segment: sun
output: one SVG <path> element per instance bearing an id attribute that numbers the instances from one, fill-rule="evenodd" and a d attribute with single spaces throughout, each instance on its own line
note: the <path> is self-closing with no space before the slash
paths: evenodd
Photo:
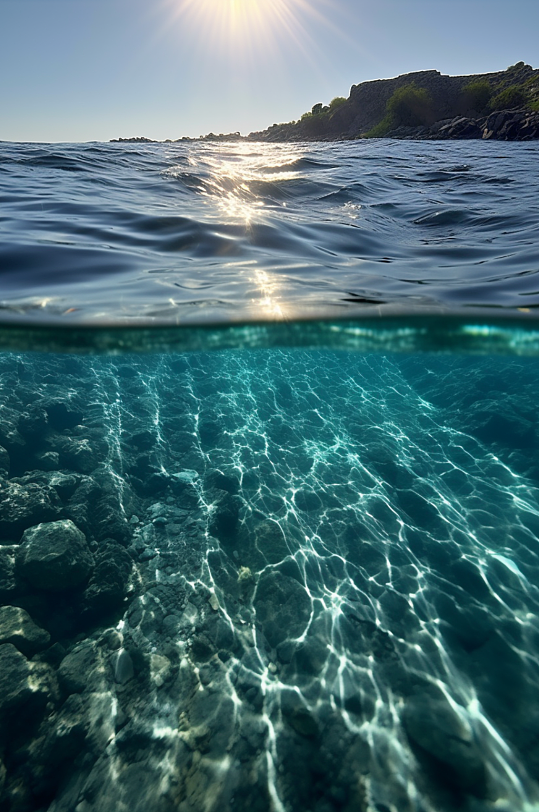
<path id="1" fill-rule="evenodd" d="M 317 16 L 312 1 L 306 0 L 166 0 L 174 17 L 181 21 L 193 38 L 204 43 L 205 47 L 220 52 L 227 50 L 237 56 L 247 52 L 262 55 L 263 53 L 276 54 L 283 42 L 292 38 L 296 46 L 302 49 L 305 45 L 305 24 L 308 17 Z"/>

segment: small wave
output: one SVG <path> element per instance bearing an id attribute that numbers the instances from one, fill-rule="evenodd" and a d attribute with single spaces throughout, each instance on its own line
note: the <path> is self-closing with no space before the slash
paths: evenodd
<path id="1" fill-rule="evenodd" d="M 83 172 L 88 171 L 86 167 L 82 165 L 81 161 L 65 155 L 52 153 L 50 154 L 34 156 L 23 158 L 19 161 L 29 167 L 41 167 L 73 172 Z"/>
<path id="2" fill-rule="evenodd" d="M 435 227 L 453 225 L 463 225 L 471 222 L 474 218 L 470 212 L 460 209 L 446 209 L 430 212 L 412 221 L 416 225 Z"/>
<path id="3" fill-rule="evenodd" d="M 521 275 L 539 267 L 538 145 L 517 145 L 505 154 L 493 155 L 492 145 L 481 142 L 430 143 L 361 141 L 339 144 L 143 144 L 47 145 L 0 143 L 1 277 L 13 300 L 68 295 L 70 304 L 98 318 L 117 310 L 117 302 L 128 313 L 168 312 L 169 299 L 195 279 L 201 300 L 226 302 L 230 317 L 252 312 L 253 302 L 274 298 L 300 315 L 316 305 L 340 308 L 368 303 L 418 301 L 417 290 L 421 286 L 422 300 L 443 305 L 536 306 L 536 283 Z"/>

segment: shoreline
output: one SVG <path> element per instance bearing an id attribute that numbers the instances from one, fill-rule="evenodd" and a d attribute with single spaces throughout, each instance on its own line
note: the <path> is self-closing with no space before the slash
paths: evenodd
<path id="1" fill-rule="evenodd" d="M 349 97 L 336 97 L 327 105 L 318 103 L 296 121 L 271 125 L 266 129 L 243 136 L 238 132 L 217 134 L 213 132 L 193 138 L 166 139 L 161 142 L 142 136 L 112 139 L 119 143 L 159 143 L 251 141 L 282 143 L 325 141 L 334 142 L 380 137 L 421 140 L 455 140 L 470 139 L 524 141 L 539 139 L 539 70 L 521 61 L 500 72 L 462 76 L 443 75 L 435 69 L 405 74 L 392 78 L 365 82 L 351 87 Z"/>

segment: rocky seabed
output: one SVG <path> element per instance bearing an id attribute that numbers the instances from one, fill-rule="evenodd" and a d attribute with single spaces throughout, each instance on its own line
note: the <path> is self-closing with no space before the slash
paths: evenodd
<path id="1" fill-rule="evenodd" d="M 0 809 L 11 812 L 194 811 L 306 812 L 509 811 L 538 809 L 539 742 L 537 589 L 539 512 L 529 451 L 535 447 L 535 376 L 516 371 L 514 391 L 503 393 L 504 412 L 499 412 L 500 381 L 484 361 L 455 372 L 448 361 L 433 380 L 423 361 L 400 366 L 391 359 L 276 351 L 245 354 L 238 352 L 117 359 L 5 354 L 0 356 Z M 436 402 L 445 386 L 451 390 L 452 412 Z M 475 407 L 462 403 L 474 391 Z"/>

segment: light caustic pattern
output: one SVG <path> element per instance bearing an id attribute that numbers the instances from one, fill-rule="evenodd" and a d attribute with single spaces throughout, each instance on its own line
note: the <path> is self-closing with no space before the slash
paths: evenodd
<path id="1" fill-rule="evenodd" d="M 539 675 L 539 504 L 525 445 L 503 434 L 486 438 L 483 425 L 461 410 L 455 392 L 481 391 L 490 379 L 487 403 L 494 415 L 512 401 L 507 389 L 520 387 L 519 413 L 535 411 L 531 396 L 537 362 L 506 362 L 499 376 L 500 359 L 446 360 L 273 350 L 80 361 L 80 378 L 102 404 L 108 450 L 101 468 L 113 472 L 121 492 L 119 503 L 134 531 L 129 548 L 137 562 L 138 590 L 117 628 L 125 649 L 139 651 L 149 664 L 150 689 L 138 690 L 135 681 L 102 686 L 102 695 L 112 695 L 111 714 L 128 717 L 110 738 L 89 778 L 82 812 L 113 804 L 141 810 L 151 797 L 154 809 L 207 810 L 242 809 L 313 812 L 410 810 L 533 810 L 538 802 L 539 710 L 537 687 Z M 130 794 L 134 771 L 138 774 L 137 801 Z M 51 809 L 66 810 L 67 799 Z"/>

